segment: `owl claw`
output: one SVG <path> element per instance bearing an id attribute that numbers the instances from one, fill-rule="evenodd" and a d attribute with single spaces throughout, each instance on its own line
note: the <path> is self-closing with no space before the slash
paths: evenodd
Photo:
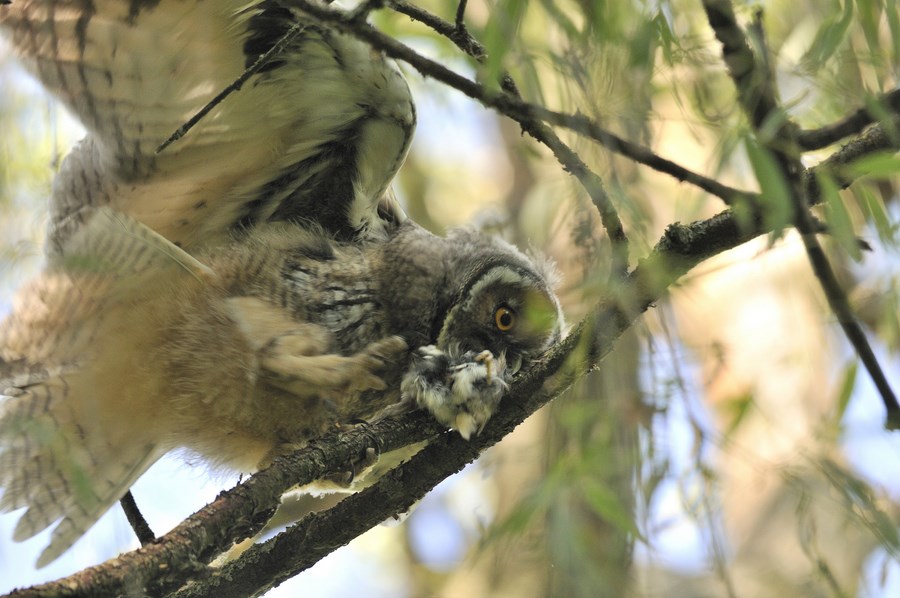
<path id="1" fill-rule="evenodd" d="M 365 349 L 354 355 L 346 358 L 349 367 L 344 374 L 347 386 L 351 390 L 355 391 L 374 390 L 385 390 L 387 386 L 384 380 L 373 372 L 384 369 L 385 364 L 407 349 L 407 345 L 401 337 L 392 336 L 369 344 Z"/>
<path id="2" fill-rule="evenodd" d="M 261 361 L 275 384 L 299 396 L 319 395 L 329 397 L 340 397 L 346 393 L 370 390 L 383 391 L 387 386 L 384 380 L 376 373 L 384 369 L 389 362 L 398 358 L 408 347 L 401 337 L 391 336 L 372 343 L 353 355 L 345 356 L 335 354 L 315 355 L 291 355 L 291 338 L 280 339 L 266 347 Z"/>
<path id="3" fill-rule="evenodd" d="M 493 365 L 493 355 L 490 351 L 484 350 L 475 357 L 475 361 L 479 363 L 484 363 L 486 370 L 486 380 L 489 385 L 491 384 L 491 372 Z"/>
<path id="4" fill-rule="evenodd" d="M 502 355 L 496 359 L 490 351 L 483 351 L 477 354 L 471 351 L 455 358 L 431 345 L 414 351 L 412 364 L 401 385 L 401 391 L 404 397 L 415 401 L 417 405 L 430 411 L 438 421 L 456 430 L 467 440 L 474 434 L 479 433 L 495 410 L 507 386 L 502 377 L 506 372 L 505 360 Z"/>
<path id="5" fill-rule="evenodd" d="M 316 485 L 321 490 L 327 489 L 329 481 L 333 485 L 338 489 L 345 489 L 350 488 L 357 482 L 365 478 L 375 466 L 379 460 L 379 454 L 375 449 L 370 447 L 361 455 L 349 463 L 349 469 L 331 474 L 327 476 Z"/>

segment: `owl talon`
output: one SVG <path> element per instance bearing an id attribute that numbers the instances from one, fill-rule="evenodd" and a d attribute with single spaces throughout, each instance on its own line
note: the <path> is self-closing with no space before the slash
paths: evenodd
<path id="1" fill-rule="evenodd" d="M 354 460 L 349 463 L 350 469 L 332 474 L 325 477 L 324 480 L 333 484 L 339 489 L 346 489 L 352 487 L 354 483 L 366 477 L 379 460 L 379 453 L 373 448 L 369 447 L 362 456 Z M 320 489 L 327 489 L 320 483 L 316 485 Z"/>
<path id="2" fill-rule="evenodd" d="M 261 363 L 268 372 L 273 383 L 299 396 L 319 395 L 333 397 L 339 397 L 348 392 L 386 389 L 386 383 L 377 373 L 407 350 L 407 345 L 401 337 L 393 336 L 373 342 L 357 353 L 350 356 L 344 356 L 335 354 L 315 355 L 291 354 L 291 348 L 299 345 L 298 334 L 288 334 L 275 339 L 262 349 Z"/>
<path id="3" fill-rule="evenodd" d="M 492 374 L 491 372 L 493 365 L 493 354 L 488 350 L 484 350 L 475 357 L 475 361 L 479 363 L 484 363 L 486 370 L 486 380 L 489 385 L 491 384 L 491 378 Z"/>

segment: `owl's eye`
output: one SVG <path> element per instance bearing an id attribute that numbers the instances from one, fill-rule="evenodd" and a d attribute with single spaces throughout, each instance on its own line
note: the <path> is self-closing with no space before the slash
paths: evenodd
<path id="1" fill-rule="evenodd" d="M 502 305 L 495 310 L 495 324 L 499 330 L 505 332 L 511 330 L 515 325 L 517 318 L 516 312 L 506 305 Z"/>

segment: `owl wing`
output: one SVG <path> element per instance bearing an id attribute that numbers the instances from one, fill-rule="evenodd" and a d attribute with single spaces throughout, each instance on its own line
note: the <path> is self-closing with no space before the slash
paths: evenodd
<path id="1" fill-rule="evenodd" d="M 0 512 L 26 507 L 13 534 L 16 541 L 27 539 L 58 521 L 50 544 L 39 557 L 38 567 L 53 561 L 90 528 L 167 449 L 160 421 L 164 416 L 140 398 L 164 390 L 163 382 L 141 375 L 148 356 L 142 349 L 141 337 L 158 334 L 153 321 L 140 322 L 143 312 L 136 313 L 141 298 L 164 290 L 184 276 L 203 277 L 210 274 L 207 268 L 146 227 L 102 207 L 70 239 L 59 262 L 21 291 L 13 311 L 0 326 L 0 448 Z"/>
<path id="2" fill-rule="evenodd" d="M 51 253 L 59 251 L 93 208 L 106 205 L 147 225 L 179 246 L 190 248 L 218 243 L 230 234 L 269 219 L 308 220 L 345 239 L 378 234 L 390 220 L 403 217 L 397 205 L 383 196 L 390 182 L 405 157 L 414 127 L 414 110 L 407 85 L 395 66 L 359 42 L 323 27 L 271 0 L 17 0 L 0 8 L 0 28 L 25 66 L 81 120 L 89 134 L 67 157 L 55 181 L 51 210 Z M 157 154 L 157 147 L 270 49 L 298 22 L 301 27 L 285 48 L 207 114 L 184 137 Z"/>
<path id="3" fill-rule="evenodd" d="M 85 400 L 74 395 L 88 391 L 88 385 L 77 370 L 38 374 L 37 378 L 19 377 L 4 392 L 10 395 L 0 401 L 0 483 L 3 489 L 0 510 L 9 511 L 28 506 L 19 519 L 13 535 L 15 542 L 28 539 L 58 521 L 49 544 L 40 555 L 36 566 L 42 567 L 59 557 L 99 519 L 163 453 L 151 439 L 119 441 L 117 435 L 100 434 L 84 425 L 92 415 L 74 407 Z"/>

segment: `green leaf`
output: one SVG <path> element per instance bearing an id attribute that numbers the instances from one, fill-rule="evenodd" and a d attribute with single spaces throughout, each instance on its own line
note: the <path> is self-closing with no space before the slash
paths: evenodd
<path id="1" fill-rule="evenodd" d="M 751 411 L 754 404 L 753 394 L 745 394 L 728 400 L 723 403 L 723 409 L 728 420 L 724 434 L 725 439 L 730 438 Z"/>
<path id="2" fill-rule="evenodd" d="M 555 24 L 561 27 L 568 38 L 575 39 L 581 35 L 579 30 L 575 23 L 568 17 L 554 0 L 542 0 L 541 4 Z M 519 2 L 522 4 L 526 4 L 526 2 Z M 512 1 L 516 4 L 515 0 Z"/>
<path id="3" fill-rule="evenodd" d="M 867 529 L 884 549 L 895 558 L 900 557 L 900 534 L 890 518 L 879 506 L 869 485 L 860 478 L 840 464 L 826 458 L 818 461 L 818 465 L 834 489 L 842 496 L 846 512 Z"/>
<path id="4" fill-rule="evenodd" d="M 900 281 L 892 281 L 884 294 L 883 301 L 883 307 L 876 322 L 875 329 L 880 339 L 889 350 L 895 353 L 900 350 L 900 288 L 898 288 Z"/>
<path id="5" fill-rule="evenodd" d="M 825 213 L 830 233 L 853 260 L 859 262 L 862 258 L 862 251 L 859 245 L 850 215 L 841 197 L 837 184 L 829 176 L 817 172 L 817 179 L 825 206 Z"/>
<path id="6" fill-rule="evenodd" d="M 900 174 L 900 155 L 893 153 L 879 153 L 865 156 L 859 159 L 846 167 L 848 171 L 854 179 L 865 177 L 884 179 L 892 178 Z"/>
<path id="7" fill-rule="evenodd" d="M 591 479 L 586 479 L 583 488 L 583 496 L 594 511 L 609 523 L 621 531 L 632 535 L 643 542 L 647 541 L 637 527 L 632 514 L 623 504 L 617 495 L 610 488 Z"/>
<path id="8" fill-rule="evenodd" d="M 754 139 L 748 136 L 745 139 L 745 146 L 750 163 L 760 186 L 764 223 L 773 231 L 775 238 L 779 238 L 783 230 L 791 224 L 793 211 L 792 200 L 789 186 L 782 173 L 781 169 L 770 152 L 764 148 L 760 147 Z"/>
<path id="9" fill-rule="evenodd" d="M 891 9 L 886 11 L 888 25 L 891 35 L 889 36 L 892 44 L 892 55 L 893 63 L 897 63 L 900 62 L 900 10 L 897 10 L 895 5 L 893 4 L 894 0 L 890 0 L 891 4 Z"/>
<path id="10" fill-rule="evenodd" d="M 881 51 L 880 46 L 881 45 L 879 31 L 882 12 L 882 4 L 881 0 L 856 0 L 856 6 L 859 17 L 859 21 L 867 41 L 870 53 L 877 54 Z"/>
<path id="11" fill-rule="evenodd" d="M 882 200 L 866 185 L 854 185 L 853 190 L 860 208 L 866 216 L 867 220 L 873 224 L 881 242 L 886 246 L 898 246 L 898 241 L 897 236 L 898 226 L 892 223 Z"/>
<path id="12" fill-rule="evenodd" d="M 855 387 L 858 369 L 858 361 L 854 360 L 846 368 L 837 397 L 837 403 L 836 422 L 840 422 L 843 418 Z"/>
<path id="13" fill-rule="evenodd" d="M 481 70 L 481 80 L 488 85 L 496 85 L 503 70 L 506 55 L 513 46 L 511 42 L 519 38 L 519 33 L 528 3 L 517 0 L 499 0 L 491 9 L 490 16 L 483 33 L 483 42 L 489 57 Z"/>
<path id="14" fill-rule="evenodd" d="M 809 49 L 801 60 L 805 67 L 811 71 L 817 71 L 824 62 L 831 58 L 845 40 L 854 15 L 853 4 L 850 0 L 845 0 L 839 18 L 832 17 L 823 23 Z"/>
<path id="15" fill-rule="evenodd" d="M 658 43 L 661 49 L 664 63 L 670 66 L 674 65 L 676 62 L 675 58 L 676 52 L 680 53 L 679 42 L 672 29 L 670 22 L 667 20 L 665 12 L 659 10 L 653 19 L 652 23 L 656 30 Z"/>

